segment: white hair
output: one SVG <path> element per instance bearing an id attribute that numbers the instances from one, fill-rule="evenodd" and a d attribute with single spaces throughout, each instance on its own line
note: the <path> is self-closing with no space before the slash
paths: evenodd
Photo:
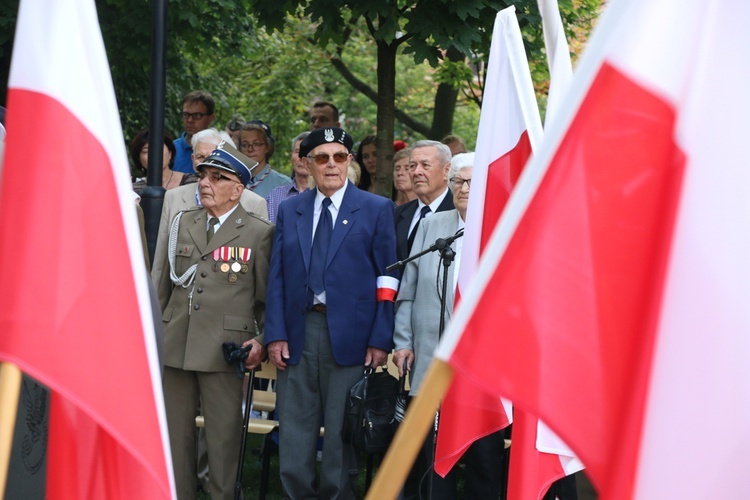
<path id="1" fill-rule="evenodd" d="M 475 155 L 474 151 L 469 153 L 461 153 L 454 156 L 451 161 L 451 166 L 449 170 L 448 177 L 449 180 L 455 177 L 462 168 L 473 167 Z"/>
<path id="2" fill-rule="evenodd" d="M 219 131 L 215 128 L 208 128 L 198 132 L 192 136 L 191 143 L 192 148 L 195 149 L 199 143 L 212 144 L 216 147 L 221 141 L 226 141 L 231 145 L 236 148 L 236 145 L 227 132 L 223 130 Z"/>
<path id="3" fill-rule="evenodd" d="M 411 148 L 411 153 L 413 153 L 416 149 L 428 147 L 434 147 L 436 150 L 438 158 L 442 166 L 450 162 L 452 156 L 450 150 L 448 146 L 438 141 L 430 140 L 421 140 L 414 143 Z"/>

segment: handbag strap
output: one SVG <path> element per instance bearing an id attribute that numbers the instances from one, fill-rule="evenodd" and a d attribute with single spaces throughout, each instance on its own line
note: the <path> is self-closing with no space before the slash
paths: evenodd
<path id="1" fill-rule="evenodd" d="M 367 391 L 369 383 L 369 379 L 372 374 L 375 370 L 370 366 L 366 366 L 364 370 L 364 378 L 363 401 L 367 401 Z"/>

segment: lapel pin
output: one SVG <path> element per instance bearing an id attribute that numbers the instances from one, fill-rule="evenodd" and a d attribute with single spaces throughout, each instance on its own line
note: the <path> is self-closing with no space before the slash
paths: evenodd
<path id="1" fill-rule="evenodd" d="M 348 220 L 343 220 L 342 223 L 343 224 L 345 225 L 348 224 Z"/>
<path id="2" fill-rule="evenodd" d="M 240 224 L 242 223 L 242 219 L 240 218 L 239 218 L 235 220 L 236 224 Z"/>

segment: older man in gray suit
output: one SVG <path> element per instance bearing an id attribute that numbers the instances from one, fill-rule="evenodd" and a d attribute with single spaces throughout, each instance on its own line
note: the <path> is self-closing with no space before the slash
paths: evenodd
<path id="1" fill-rule="evenodd" d="M 407 264 L 404 271 L 396 303 L 395 330 L 394 334 L 395 348 L 394 360 L 402 377 L 404 362 L 410 374 L 411 389 L 409 394 L 414 397 L 419 390 L 439 339 L 439 328 L 441 303 L 437 284 L 442 284 L 444 269 L 438 252 L 430 252 Z M 457 209 L 437 213 L 421 222 L 416 233 L 411 251 L 414 255 L 430 247 L 438 238 L 445 238 L 464 228 L 473 168 L 474 153 L 457 155 L 453 157 L 448 175 L 454 205 Z M 498 498 L 503 443 L 502 434 L 496 433 L 475 443 L 466 453 L 465 498 Z M 405 485 L 403 499 L 427 498 L 430 482 L 423 479 L 431 475 L 433 483 L 432 499 L 457 499 L 455 472 L 451 472 L 444 480 L 429 470 L 432 466 L 434 431 L 426 439 Z M 454 295 L 463 240 L 458 238 L 451 245 L 456 254 L 455 262 L 448 269 L 445 317 L 446 323 L 450 320 L 454 302 Z"/>

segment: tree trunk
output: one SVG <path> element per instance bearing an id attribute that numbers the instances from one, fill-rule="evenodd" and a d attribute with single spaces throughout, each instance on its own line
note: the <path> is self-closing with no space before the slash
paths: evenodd
<path id="1" fill-rule="evenodd" d="M 452 132 L 452 126 L 459 89 L 448 83 L 441 83 L 438 87 L 435 97 L 433 119 L 432 126 L 428 138 L 439 141 L 444 137 Z M 452 46 L 446 52 L 446 58 L 451 61 L 456 62 L 464 61 L 465 55 Z"/>
<path id="2" fill-rule="evenodd" d="M 397 45 L 377 41 L 377 76 L 378 82 L 377 105 L 377 173 L 374 180 L 375 184 L 375 193 L 391 198 L 393 182 L 393 171 L 392 167 L 395 113 L 395 81 Z"/>

